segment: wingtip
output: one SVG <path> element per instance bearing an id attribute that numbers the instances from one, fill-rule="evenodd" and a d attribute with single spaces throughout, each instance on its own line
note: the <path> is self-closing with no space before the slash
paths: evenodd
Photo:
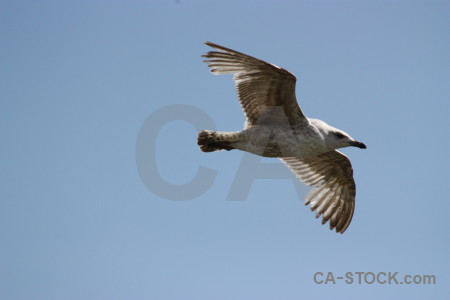
<path id="1" fill-rule="evenodd" d="M 245 55 L 242 53 L 237 51 L 220 45 L 209 41 L 205 41 L 204 44 L 212 48 L 220 50 L 222 52 L 228 52 L 238 54 Z"/>
<path id="2" fill-rule="evenodd" d="M 330 225 L 330 230 L 334 230 L 333 229 L 337 232 L 335 233 L 343 234 L 346 230 L 348 228 L 338 228 L 337 226 L 335 227 L 331 226 L 331 223 Z"/>
<path id="3" fill-rule="evenodd" d="M 209 41 L 205 41 L 204 44 L 212 48 L 219 49 L 220 49 L 220 46 L 219 45 Z"/>

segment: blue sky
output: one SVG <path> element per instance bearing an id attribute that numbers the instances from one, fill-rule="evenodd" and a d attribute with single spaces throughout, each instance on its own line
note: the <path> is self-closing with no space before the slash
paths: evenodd
<path id="1" fill-rule="evenodd" d="M 177 1 L 0 1 L 0 299 L 215 299 L 219 300 L 264 299 L 443 299 L 449 294 L 450 266 L 449 176 L 449 90 L 450 74 L 449 1 Z M 223 131 L 240 130 L 244 121 L 230 76 L 212 76 L 200 56 L 208 50 L 202 43 L 208 39 L 284 67 L 297 76 L 297 97 L 306 116 L 319 118 L 364 142 L 369 149 L 343 149 L 353 163 L 357 188 L 356 210 L 352 223 L 343 236 L 327 230 L 302 203 L 307 188 L 288 179 L 256 179 L 244 201 L 226 201 L 245 155 L 241 152 L 200 153 L 196 144 L 197 127 L 209 123 Z M 328 284 L 314 284 L 313 277 L 317 271 L 342 276 L 347 272 L 397 272 L 401 275 L 434 274 L 438 282 L 434 285 Z M 135 156 L 153 150 L 159 177 L 170 186 L 176 200 L 166 199 L 161 182 L 150 190 L 137 171 L 145 168 Z M 191 191 L 179 188 L 194 179 L 200 167 L 211 170 L 201 192 L 185 201 Z M 138 136 L 146 120 L 153 126 L 143 133 L 145 149 L 139 148 Z M 164 118 L 154 114 L 169 109 Z M 262 163 L 279 163 L 266 158 Z"/>

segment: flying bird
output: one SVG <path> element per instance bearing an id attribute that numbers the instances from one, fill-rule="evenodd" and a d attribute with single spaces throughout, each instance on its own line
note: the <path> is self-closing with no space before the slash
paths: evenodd
<path id="1" fill-rule="evenodd" d="M 311 210 L 316 212 L 316 218 L 322 217 L 322 225 L 329 221 L 330 229 L 342 234 L 348 227 L 354 214 L 356 188 L 351 164 L 348 158 L 336 149 L 352 146 L 365 149 L 365 144 L 356 140 L 344 131 L 335 128 L 320 120 L 306 117 L 299 106 L 295 94 L 296 77 L 287 70 L 245 54 L 207 41 L 205 44 L 217 50 L 208 52 L 203 56 L 213 74 L 233 74 L 239 100 L 246 117 L 246 122 L 242 131 L 236 132 L 224 132 L 205 130 L 199 132 L 197 142 L 203 152 L 237 149 L 266 157 L 278 157 L 305 185 L 314 187 L 305 198 L 305 205 L 310 205 Z"/>

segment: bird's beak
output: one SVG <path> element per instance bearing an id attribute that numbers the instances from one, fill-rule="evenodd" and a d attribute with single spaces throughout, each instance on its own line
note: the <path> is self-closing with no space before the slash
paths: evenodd
<path id="1" fill-rule="evenodd" d="M 361 142 L 357 141 L 353 141 L 349 144 L 352 146 L 357 147 L 362 149 L 366 149 L 367 148 L 365 144 Z"/>

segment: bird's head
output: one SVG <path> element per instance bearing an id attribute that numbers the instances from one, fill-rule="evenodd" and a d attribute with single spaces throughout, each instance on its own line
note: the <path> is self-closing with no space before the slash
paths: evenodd
<path id="1" fill-rule="evenodd" d="M 321 133 L 323 135 L 326 146 L 331 150 L 347 147 L 354 146 L 352 147 L 357 147 L 363 149 L 367 149 L 365 144 L 354 139 L 350 135 L 343 131 L 333 127 L 320 120 L 314 119 L 313 122 Z"/>
<path id="2" fill-rule="evenodd" d="M 349 135 L 341 130 L 336 129 L 333 131 L 329 132 L 328 139 L 327 137 L 328 143 L 333 149 L 335 149 L 342 148 L 351 146 L 360 148 L 362 149 L 366 149 L 366 145 L 365 144 L 354 139 Z"/>

